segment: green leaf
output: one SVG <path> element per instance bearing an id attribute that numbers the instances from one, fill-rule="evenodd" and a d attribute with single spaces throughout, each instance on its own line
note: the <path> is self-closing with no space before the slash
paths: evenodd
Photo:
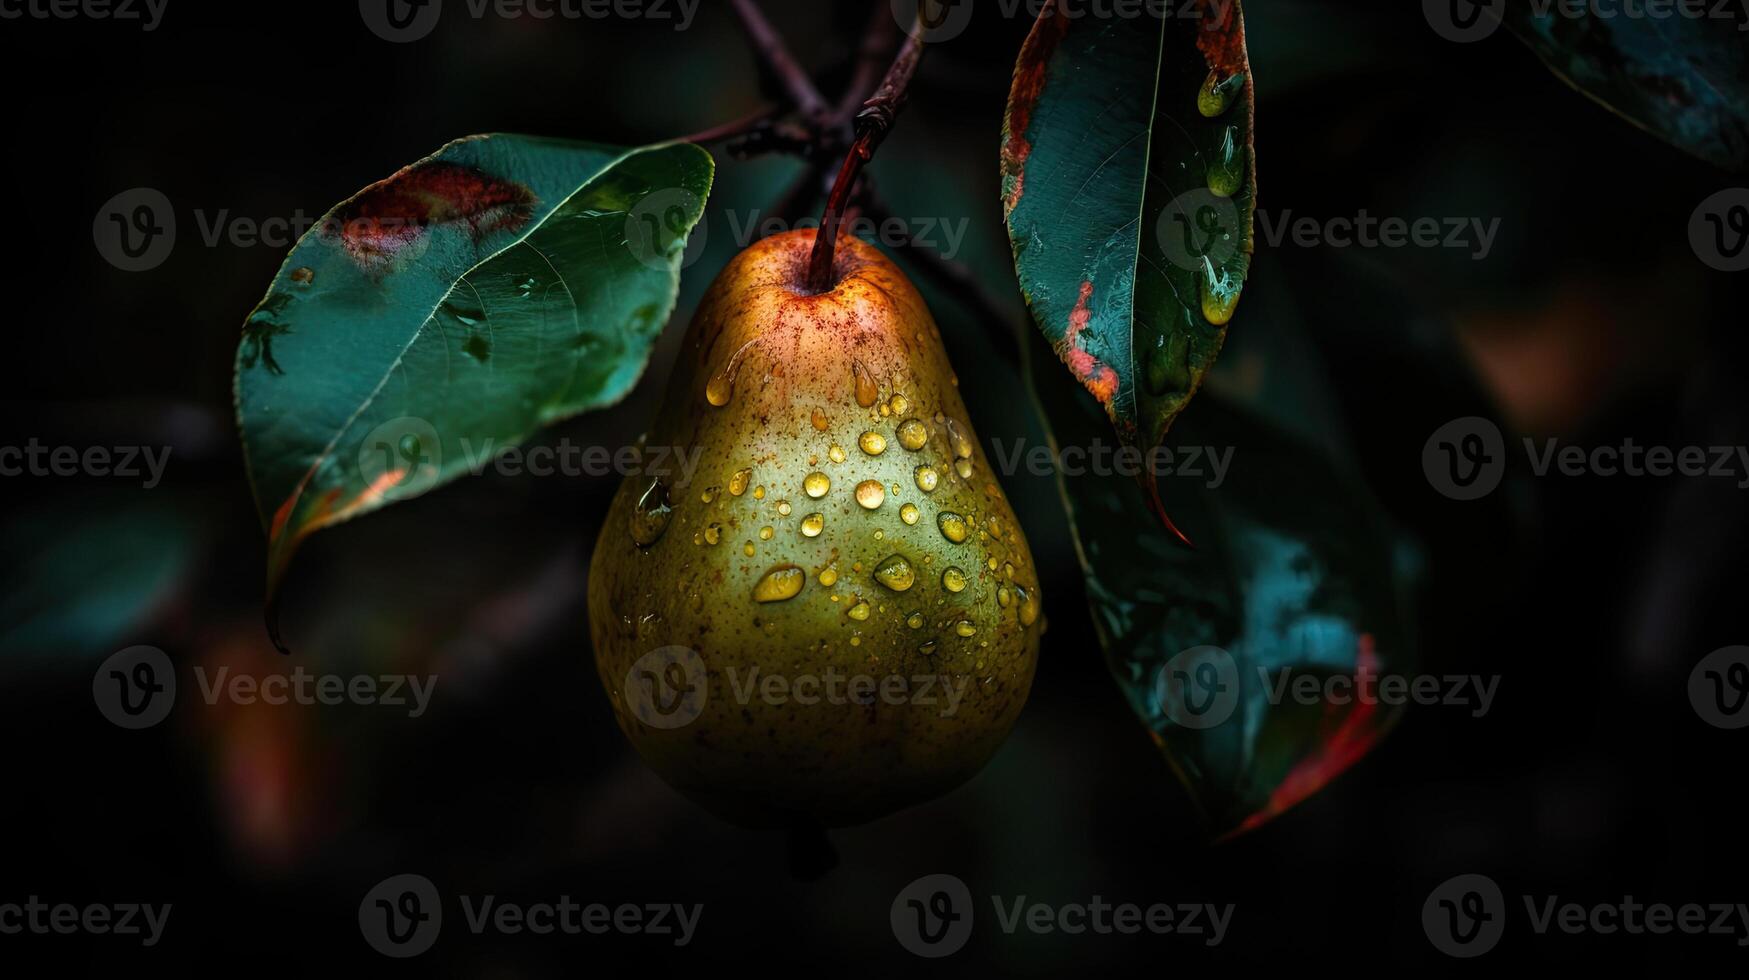
<path id="1" fill-rule="evenodd" d="M 1187 550 L 1158 523 L 1136 482 L 1121 474 L 1058 475 L 1086 579 L 1091 611 L 1109 666 L 1125 697 L 1219 836 L 1252 830 L 1304 800 L 1363 757 L 1396 721 L 1401 710 L 1378 703 L 1342 703 L 1340 698 L 1282 696 L 1281 679 L 1378 678 L 1410 672 L 1414 661 L 1401 585 L 1413 579 L 1414 555 L 1380 520 L 1377 502 L 1332 446 L 1339 443 L 1322 411 L 1317 383 L 1295 383 L 1293 365 L 1316 361 L 1310 351 L 1271 339 L 1269 349 L 1246 352 L 1249 369 L 1275 382 L 1270 392 L 1252 390 L 1243 405 L 1219 385 L 1183 416 L 1174 434 L 1175 460 L 1201 474 L 1170 477 L 1183 525 L 1199 544 Z M 1030 358 L 1030 376 L 1057 450 L 1094 444 L 1106 427 L 1097 404 L 1046 363 L 1041 349 Z M 1217 487 L 1212 455 L 1230 454 Z"/>
<path id="2" fill-rule="evenodd" d="M 1198 0 L 1192 18 L 1177 8 L 1157 18 L 1079 18 L 1055 1 L 1043 9 L 1018 59 L 1007 109 L 1001 160 L 1005 212 L 1019 281 L 1037 324 L 1075 377 L 1096 397 L 1128 445 L 1158 446 L 1215 361 L 1249 269 L 1255 196 L 1252 85 L 1239 3 Z"/>
<path id="3" fill-rule="evenodd" d="M 1582 93 L 1670 144 L 1726 169 L 1740 171 L 1749 166 L 1749 32 L 1749 13 L 1739 4 L 1704 3 L 1705 16 L 1599 17 L 1589 9 L 1537 11 L 1532 4 L 1508 4 L 1504 23 L 1558 75 Z"/>
<path id="4" fill-rule="evenodd" d="M 451 481 L 551 422 L 617 402 L 634 386 L 674 305 L 686 239 L 702 213 L 714 170 L 710 154 L 687 143 L 632 149 L 509 135 L 487 135 L 455 142 L 339 205 L 301 239 L 244 329 L 235 372 L 239 420 L 257 503 L 269 536 L 268 591 L 272 597 L 295 550 L 311 533 Z"/>

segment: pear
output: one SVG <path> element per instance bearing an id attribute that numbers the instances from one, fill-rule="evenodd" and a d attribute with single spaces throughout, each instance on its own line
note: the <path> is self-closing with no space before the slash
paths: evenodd
<path id="1" fill-rule="evenodd" d="M 628 478 L 612 504 L 591 562 L 589 608 L 597 666 L 621 727 L 644 759 L 676 789 L 727 820 L 753 827 L 833 827 L 861 823 L 940 795 L 978 772 L 1010 731 L 1029 693 L 1042 629 L 1038 577 L 1025 538 L 967 418 L 937 325 L 913 285 L 882 253 L 850 236 L 839 242 L 831 290 L 812 295 L 803 287 L 815 232 L 804 229 L 763 239 L 738 255 L 712 284 L 688 330 L 665 403 L 645 441 L 647 461 L 675 449 L 699 452 L 690 482 L 674 467 Z"/>

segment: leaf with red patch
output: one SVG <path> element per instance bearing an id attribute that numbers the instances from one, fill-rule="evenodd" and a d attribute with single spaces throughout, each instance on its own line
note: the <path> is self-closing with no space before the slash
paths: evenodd
<path id="1" fill-rule="evenodd" d="M 1331 394 L 1309 370 L 1304 341 L 1283 342 L 1293 328 L 1272 318 L 1246 333 L 1242 361 L 1272 381 L 1267 397 L 1228 376 L 1180 419 L 1174 436 L 1189 446 L 1212 447 L 1196 457 L 1177 456 L 1203 476 L 1175 481 L 1178 516 L 1200 547 L 1186 550 L 1157 520 L 1143 494 L 1121 473 L 1058 472 L 1085 576 L 1091 610 L 1109 668 L 1128 702 L 1220 838 L 1250 832 L 1305 801 L 1366 756 L 1399 718 L 1401 707 L 1349 692 L 1377 693 L 1384 678 L 1406 679 L 1415 665 L 1407 603 L 1414 564 L 1356 471 L 1328 451 L 1344 426 L 1328 412 Z M 1029 374 L 1056 445 L 1087 445 L 1108 429 L 1102 407 L 1053 367 L 1040 341 Z"/>
<path id="2" fill-rule="evenodd" d="M 271 600 L 293 554 L 310 534 L 455 479 L 554 421 L 617 402 L 635 385 L 675 301 L 685 242 L 702 213 L 714 170 L 709 153 L 686 143 L 632 149 L 504 135 L 462 139 L 341 204 L 297 244 L 271 288 L 245 325 L 236 365 L 236 399 L 245 452 L 268 539 L 268 591 Z"/>
<path id="3" fill-rule="evenodd" d="M 1242 14 L 1236 0 L 1197 0 L 1193 7 L 1134 18 L 1082 18 L 1054 0 L 1041 11 L 1015 67 L 1000 158 L 1004 207 L 1019 279 L 1035 321 L 1075 377 L 1099 400 L 1125 443 L 1150 448 L 1161 444 L 1173 420 L 1191 400 L 1218 354 L 1249 268 L 1255 193 L 1252 145 L 1252 84 L 1246 55 Z M 1153 480 L 1143 479 L 1158 516 L 1166 519 Z"/>

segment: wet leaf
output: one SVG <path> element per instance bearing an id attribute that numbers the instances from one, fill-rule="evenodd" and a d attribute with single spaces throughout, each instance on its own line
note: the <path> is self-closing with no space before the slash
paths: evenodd
<path id="1" fill-rule="evenodd" d="M 452 480 L 550 423 L 618 401 L 634 386 L 674 305 L 686 239 L 703 210 L 714 170 L 708 153 L 686 144 L 631 149 L 506 135 L 462 139 L 343 203 L 298 242 L 262 303 L 245 323 L 235 372 L 239 419 L 258 506 L 269 536 L 268 591 L 272 597 L 295 550 L 311 533 Z"/>
<path id="2" fill-rule="evenodd" d="M 1557 10 L 1520 2 L 1506 4 L 1504 23 L 1558 75 L 1582 93 L 1671 144 L 1719 166 L 1739 172 L 1749 166 L 1749 9 L 1739 4 L 1704 3 L 1705 16 L 1678 15 L 1658 17 L 1598 16 L 1592 9 Z"/>
<path id="3" fill-rule="evenodd" d="M 1328 448 L 1334 440 L 1277 424 L 1284 388 L 1266 405 L 1242 405 L 1218 391 L 1207 392 L 1180 421 L 1173 440 L 1178 463 L 1189 467 L 1187 448 L 1200 446 L 1202 479 L 1171 477 L 1180 519 L 1199 547 L 1185 549 L 1155 520 L 1143 491 L 1124 473 L 1059 476 L 1086 579 L 1092 613 L 1109 666 L 1126 698 L 1219 836 L 1255 829 L 1313 794 L 1368 753 L 1401 713 L 1394 707 L 1316 695 L 1295 696 L 1282 683 L 1345 683 L 1407 673 L 1414 663 L 1399 584 L 1412 578 L 1413 555 L 1379 520 L 1377 506 L 1364 485 Z M 1057 448 L 1089 445 L 1105 429 L 1099 406 L 1055 371 L 1036 350 L 1030 376 Z M 1210 455 L 1231 453 L 1217 487 Z M 1309 403 L 1301 403 L 1297 422 L 1316 416 Z"/>
<path id="4" fill-rule="evenodd" d="M 1077 380 L 1099 401 L 1126 444 L 1158 446 L 1215 361 L 1249 269 L 1255 194 L 1252 86 L 1241 12 L 1238 3 L 1198 0 L 1193 18 L 1180 9 L 1159 17 L 1111 18 L 1077 17 L 1056 1 L 1042 10 L 1017 62 L 1005 120 L 1001 163 L 1005 212 L 1019 280 L 1037 324 Z M 1156 487 L 1147 485 L 1158 508 Z"/>

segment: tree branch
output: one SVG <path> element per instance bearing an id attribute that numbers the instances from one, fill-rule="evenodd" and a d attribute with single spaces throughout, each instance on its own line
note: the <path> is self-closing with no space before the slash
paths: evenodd
<path id="1" fill-rule="evenodd" d="M 907 98 L 908 87 L 922 57 L 924 45 L 918 32 L 910 32 L 875 94 L 865 102 L 855 118 L 857 135 L 841 167 L 825 210 L 811 256 L 807 279 L 807 287 L 816 294 L 830 290 L 835 246 L 845 209 L 857 177 L 891 129 Z"/>
<path id="2" fill-rule="evenodd" d="M 898 23 L 890 8 L 890 4 L 876 0 L 870 22 L 862 34 L 863 39 L 850 83 L 835 110 L 833 116 L 835 122 L 848 123 L 882 79 L 881 66 L 892 49 L 898 29 Z"/>
<path id="3" fill-rule="evenodd" d="M 776 31 L 753 0 L 731 0 L 749 38 L 762 59 L 784 86 L 796 109 L 806 118 L 815 123 L 823 120 L 827 110 L 827 104 L 808 75 L 790 53 Z"/>

